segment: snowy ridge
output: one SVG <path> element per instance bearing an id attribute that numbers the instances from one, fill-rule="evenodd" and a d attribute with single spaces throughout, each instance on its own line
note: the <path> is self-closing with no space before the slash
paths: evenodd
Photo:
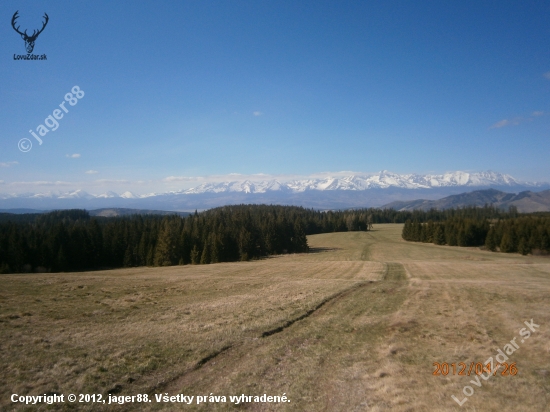
<path id="1" fill-rule="evenodd" d="M 463 186 L 467 187 L 486 186 L 514 186 L 519 185 L 538 186 L 534 183 L 521 182 L 508 175 L 490 171 L 475 173 L 463 172 L 459 171 L 437 175 L 395 174 L 385 170 L 373 175 L 354 175 L 343 177 L 329 177 L 321 179 L 313 179 L 293 180 L 286 182 L 275 180 L 252 182 L 248 180 L 218 183 L 206 183 L 191 189 L 179 192 L 186 194 L 218 193 L 229 192 L 254 193 L 265 193 L 269 191 L 286 191 L 296 193 L 303 192 L 307 190 L 350 190 L 355 191 L 373 189 L 383 189 L 391 187 L 409 189 L 426 189 L 440 187 L 450 187 Z"/>
<path id="2" fill-rule="evenodd" d="M 248 194 L 277 193 L 302 193 L 308 191 L 363 191 L 371 189 L 386 189 L 390 188 L 409 189 L 430 189 L 450 187 L 512 187 L 516 186 L 529 187 L 536 187 L 546 185 L 542 183 L 534 183 L 519 181 L 509 175 L 491 171 L 470 173 L 459 171 L 440 174 L 421 175 L 417 174 L 397 174 L 385 170 L 374 174 L 362 174 L 339 177 L 309 178 L 294 180 L 282 181 L 275 179 L 259 181 L 239 180 L 223 182 L 205 183 L 193 188 L 161 193 L 135 194 L 129 191 L 120 194 L 110 191 L 95 196 L 80 189 L 66 192 L 25 193 L 19 194 L 0 194 L 0 199 L 26 198 L 27 199 L 136 199 L 153 198 L 161 196 L 201 194 L 240 193 Z"/>

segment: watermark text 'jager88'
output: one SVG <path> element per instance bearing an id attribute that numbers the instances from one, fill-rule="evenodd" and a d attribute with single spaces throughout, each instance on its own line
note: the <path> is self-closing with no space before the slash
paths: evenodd
<path id="1" fill-rule="evenodd" d="M 41 138 L 45 136 L 48 132 L 57 130 L 59 126 L 59 122 L 69 110 L 66 106 L 67 102 L 71 106 L 75 106 L 79 100 L 83 98 L 85 94 L 77 84 L 71 89 L 71 93 L 65 94 L 63 102 L 59 104 L 60 109 L 54 109 L 51 115 L 45 118 L 44 123 L 36 127 L 36 134 L 32 129 L 28 131 L 39 143 L 40 146 L 43 142 Z M 32 146 L 31 140 L 27 138 L 22 138 L 17 145 L 22 152 L 27 152 L 31 150 Z"/>

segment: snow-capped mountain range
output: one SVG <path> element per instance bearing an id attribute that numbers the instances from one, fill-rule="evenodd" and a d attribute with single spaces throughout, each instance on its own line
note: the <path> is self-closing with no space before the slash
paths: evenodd
<path id="1" fill-rule="evenodd" d="M 384 189 L 392 187 L 407 189 L 426 189 L 438 187 L 476 186 L 517 186 L 521 185 L 532 186 L 537 186 L 537 183 L 521 182 L 508 175 L 490 171 L 477 173 L 471 173 L 459 171 L 437 175 L 397 174 L 386 171 L 382 171 L 373 175 L 352 175 L 338 178 L 330 177 L 319 179 L 307 179 L 282 182 L 278 180 L 271 180 L 256 182 L 248 180 L 217 183 L 206 183 L 191 189 L 179 192 L 186 194 L 218 193 L 229 192 L 256 193 L 265 193 L 271 191 L 286 191 L 298 193 L 310 190 L 326 191 L 331 190 L 349 190 L 356 191 L 372 189 Z"/>
<path id="2" fill-rule="evenodd" d="M 471 173 L 459 171 L 442 174 L 430 174 L 426 175 L 412 174 L 398 174 L 387 171 L 382 171 L 376 174 L 362 175 L 353 175 L 341 177 L 309 178 L 298 180 L 281 181 L 276 179 L 260 181 L 240 180 L 212 183 L 205 183 L 193 188 L 167 192 L 137 195 L 129 191 L 120 194 L 110 191 L 97 195 L 89 194 L 81 189 L 67 192 L 26 193 L 16 194 L 0 194 L 0 199 L 21 198 L 38 199 L 140 199 L 171 195 L 189 195 L 235 193 L 250 194 L 283 193 L 302 193 L 310 191 L 365 191 L 371 189 L 416 189 L 497 187 L 540 187 L 548 184 L 519 181 L 509 175 L 491 171 Z"/>

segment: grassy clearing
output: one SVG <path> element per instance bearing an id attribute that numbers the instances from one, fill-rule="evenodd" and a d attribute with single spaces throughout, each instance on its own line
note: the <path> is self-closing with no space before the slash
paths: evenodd
<path id="1" fill-rule="evenodd" d="M 0 296 L 0 363 L 3 383 L 0 387 L 0 408 L 15 409 L 9 402 L 9 394 L 76 393 L 160 393 L 201 395 L 281 395 L 285 393 L 292 401 L 287 404 L 216 404 L 187 406 L 150 403 L 139 409 L 229 410 L 233 409 L 307 411 L 421 411 L 425 410 L 544 411 L 550 404 L 550 259 L 491 253 L 471 248 L 460 248 L 403 242 L 400 238 L 401 225 L 377 225 L 373 232 L 323 234 L 309 237 L 312 253 L 274 257 L 262 261 L 195 266 L 129 269 L 89 273 L 3 275 Z M 461 376 L 432 376 L 433 362 L 476 362 L 485 360 L 517 335 L 524 321 L 532 319 L 541 327 L 510 358 L 518 365 L 518 376 L 490 378 L 461 408 L 451 398 L 451 394 L 463 399 L 462 389 L 472 378 Z M 93 409 L 118 410 L 136 409 L 136 405 L 102 407 Z M 92 409 L 81 404 L 76 410 Z"/>

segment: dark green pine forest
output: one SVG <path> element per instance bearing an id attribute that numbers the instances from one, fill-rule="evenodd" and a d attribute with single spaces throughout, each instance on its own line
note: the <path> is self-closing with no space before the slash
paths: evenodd
<path id="1" fill-rule="evenodd" d="M 21 215 L 0 213 L 0 273 L 79 271 L 141 266 L 160 266 L 214 263 L 257 259 L 270 255 L 308 252 L 307 235 L 322 233 L 369 230 L 376 223 L 405 223 L 402 236 L 406 240 L 457 246 L 483 246 L 492 251 L 528 253 L 550 253 L 550 217 L 546 214 L 519 215 L 515 209 L 505 211 L 491 206 L 456 209 L 420 211 L 396 211 L 392 209 L 364 209 L 341 211 L 321 211 L 291 206 L 235 205 L 221 207 L 183 217 L 176 215 L 138 215 L 119 217 L 91 217 L 86 210 L 66 210 L 40 214 Z"/>
<path id="2" fill-rule="evenodd" d="M 309 251 L 306 234 L 353 230 L 367 230 L 370 218 L 366 210 L 346 212 L 319 212 L 298 207 L 255 205 L 238 205 L 217 208 L 187 216 L 134 215 L 129 217 L 91 217 L 86 210 L 69 210 L 30 215 L 0 214 L 0 273 L 76 271 L 141 266 L 161 266 L 210 263 L 251 260 L 271 255 L 289 253 L 301 253 Z M 379 218 L 389 219 L 389 215 Z"/>
<path id="3" fill-rule="evenodd" d="M 536 254 L 550 254 L 550 216 L 546 213 L 538 213 L 519 215 L 514 208 L 506 213 L 490 207 L 478 208 L 478 213 L 467 209 L 454 210 L 446 219 L 436 221 L 426 217 L 406 220 L 401 236 L 406 240 L 452 246 L 482 246 L 489 250 L 507 253 Z"/>

